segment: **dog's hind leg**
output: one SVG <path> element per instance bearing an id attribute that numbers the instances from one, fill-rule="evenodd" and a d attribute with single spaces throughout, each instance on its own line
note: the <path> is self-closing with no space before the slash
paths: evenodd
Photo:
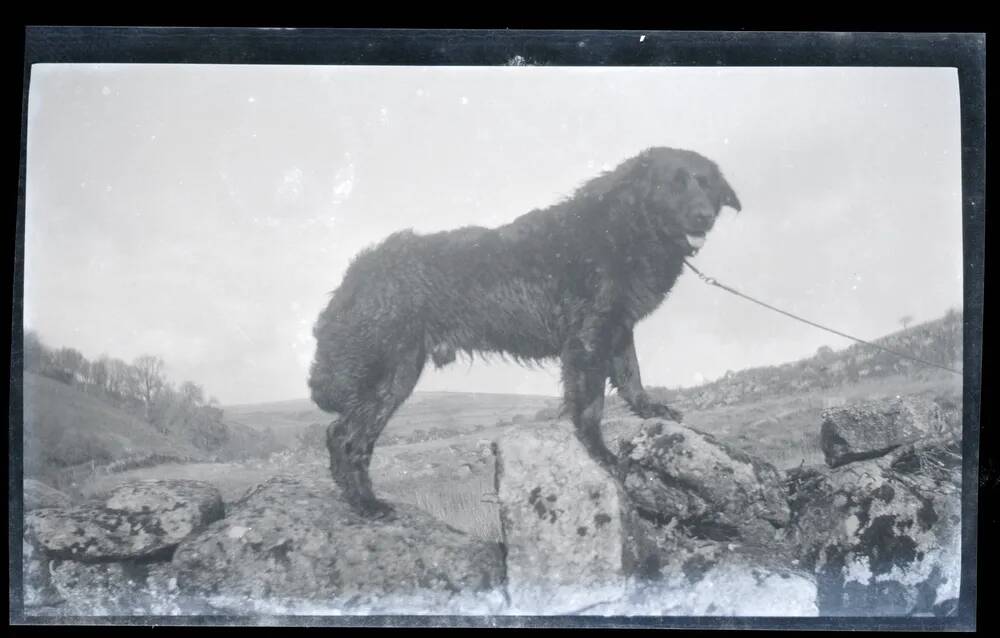
<path id="1" fill-rule="evenodd" d="M 329 425 L 327 432 L 327 444 L 330 454 L 331 472 L 334 480 L 342 489 L 349 504 L 362 515 L 373 517 L 389 515 L 393 509 L 388 504 L 377 500 L 374 494 L 369 473 L 369 468 L 375 444 L 391 416 L 410 395 L 418 380 L 425 361 L 425 353 L 422 346 L 404 352 L 393 358 L 394 367 L 386 370 L 385 374 L 375 382 L 374 388 L 361 388 L 352 410 Z"/>
<path id="2" fill-rule="evenodd" d="M 641 418 L 663 417 L 680 423 L 683 417 L 681 412 L 669 406 L 651 399 L 642 385 L 632 329 L 622 327 L 616 330 L 612 338 L 612 349 L 610 379 L 632 411 Z"/>

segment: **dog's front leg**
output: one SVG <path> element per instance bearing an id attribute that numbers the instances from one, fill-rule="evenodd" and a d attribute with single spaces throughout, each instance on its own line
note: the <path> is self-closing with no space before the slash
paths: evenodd
<path id="1" fill-rule="evenodd" d="M 641 418 L 661 417 L 680 422 L 683 417 L 681 412 L 663 403 L 651 399 L 642 386 L 638 362 L 634 344 L 633 331 L 629 328 L 621 327 L 615 331 L 612 341 L 610 379 L 632 411 Z"/>
<path id="2" fill-rule="evenodd" d="M 600 429 L 604 405 L 604 393 L 607 380 L 610 350 L 608 340 L 591 331 L 584 331 L 579 336 L 571 338 L 564 347 L 561 356 L 565 404 L 570 413 L 577 437 L 587 450 L 591 457 L 610 471 L 614 471 L 618 459 L 606 446 Z"/>

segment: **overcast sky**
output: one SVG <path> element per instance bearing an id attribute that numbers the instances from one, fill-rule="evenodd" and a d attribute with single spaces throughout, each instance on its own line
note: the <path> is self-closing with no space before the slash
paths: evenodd
<path id="1" fill-rule="evenodd" d="M 104 354 L 130 360 L 143 352 L 162 355 L 171 381 L 195 380 L 226 404 L 306 397 L 307 369 L 315 347 L 311 327 L 355 252 L 397 230 L 435 231 L 467 225 L 494 226 L 565 197 L 586 179 L 651 145 L 694 149 L 717 162 L 742 200 L 743 213 L 725 212 L 694 262 L 711 276 L 783 308 L 867 339 L 894 331 L 905 314 L 925 321 L 963 304 L 958 78 L 954 69 L 294 67 L 171 65 L 34 65 L 30 82 L 26 217 L 25 324 L 51 346 L 73 346 L 92 359 Z M 646 385 L 690 385 L 735 370 L 807 357 L 823 344 L 840 349 L 851 342 L 785 318 L 703 284 L 686 272 L 662 307 L 636 329 L 639 358 Z M 557 365 L 537 369 L 460 360 L 442 372 L 426 368 L 419 389 L 558 394 Z"/>

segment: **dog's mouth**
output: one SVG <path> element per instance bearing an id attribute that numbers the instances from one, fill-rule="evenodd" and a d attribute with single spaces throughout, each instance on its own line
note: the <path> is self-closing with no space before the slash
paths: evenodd
<path id="1" fill-rule="evenodd" d="M 706 234 L 703 232 L 699 233 L 690 233 L 686 234 L 685 238 L 689 247 L 695 251 L 701 249 L 705 242 L 706 238 Z"/>

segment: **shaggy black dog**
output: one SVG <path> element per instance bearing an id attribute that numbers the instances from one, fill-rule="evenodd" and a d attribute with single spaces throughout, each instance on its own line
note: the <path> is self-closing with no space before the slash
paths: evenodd
<path id="1" fill-rule="evenodd" d="M 642 387 L 633 338 L 633 326 L 659 306 L 682 271 L 683 259 L 699 250 L 723 206 L 741 209 L 738 198 L 713 162 L 692 151 L 653 147 L 586 183 L 569 199 L 546 209 L 532 211 L 499 228 L 469 227 L 426 235 L 401 231 L 357 256 L 314 328 L 318 346 L 309 381 L 313 401 L 324 410 L 338 414 L 327 430 L 332 476 L 356 510 L 367 515 L 383 515 L 392 509 L 374 498 L 368 468 L 375 443 L 390 417 L 413 391 L 428 356 L 439 368 L 455 360 L 456 352 L 501 353 L 519 360 L 561 359 L 565 404 L 581 441 L 595 459 L 611 470 L 618 459 L 605 447 L 600 428 L 608 378 L 639 417 L 682 418 L 676 410 L 650 399 Z"/>

